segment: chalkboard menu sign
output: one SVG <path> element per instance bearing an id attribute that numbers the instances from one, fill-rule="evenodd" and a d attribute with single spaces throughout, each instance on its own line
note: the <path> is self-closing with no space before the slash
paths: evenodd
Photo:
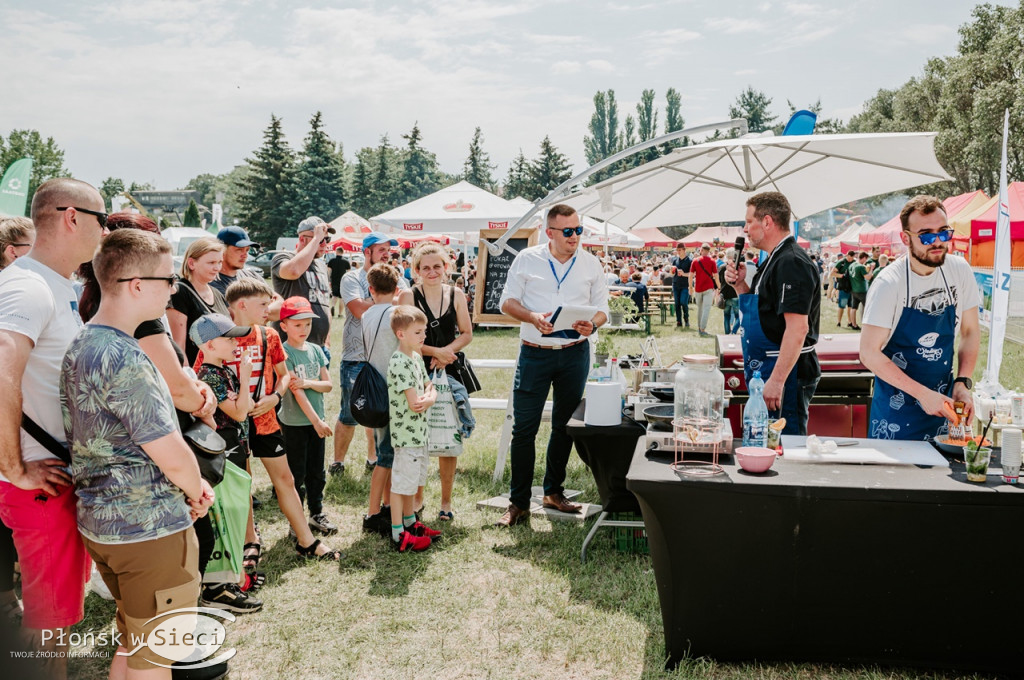
<path id="1" fill-rule="evenodd" d="M 493 323 L 516 324 L 520 322 L 502 314 L 500 307 L 500 299 L 506 283 L 508 273 L 515 255 L 506 249 L 496 256 L 491 255 L 487 249 L 487 242 L 494 242 L 506 233 L 506 229 L 491 229 L 480 232 L 480 243 L 476 277 L 476 292 L 474 298 L 474 323 Z M 537 243 L 537 228 L 519 229 L 507 242 L 506 246 L 518 252 Z"/>

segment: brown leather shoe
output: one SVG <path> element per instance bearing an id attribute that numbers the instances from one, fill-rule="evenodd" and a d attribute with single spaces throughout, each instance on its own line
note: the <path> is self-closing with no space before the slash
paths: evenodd
<path id="1" fill-rule="evenodd" d="M 543 497 L 543 507 L 560 511 L 566 513 L 579 513 L 583 507 L 579 504 L 570 502 L 566 499 L 562 493 L 548 495 Z"/>
<path id="2" fill-rule="evenodd" d="M 506 511 L 495 525 L 498 527 L 509 527 L 521 524 L 527 524 L 529 520 L 529 511 L 523 510 L 511 503 Z"/>

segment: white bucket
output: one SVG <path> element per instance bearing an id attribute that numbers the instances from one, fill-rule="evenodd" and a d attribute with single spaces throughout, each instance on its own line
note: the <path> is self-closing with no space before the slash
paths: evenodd
<path id="1" fill-rule="evenodd" d="M 622 385 L 617 382 L 588 382 L 585 389 L 586 402 L 584 419 L 585 425 L 602 426 L 620 425 L 621 421 L 622 397 Z"/>

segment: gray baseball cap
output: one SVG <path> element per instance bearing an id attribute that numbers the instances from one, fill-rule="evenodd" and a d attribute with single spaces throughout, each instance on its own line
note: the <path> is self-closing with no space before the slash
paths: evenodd
<path id="1" fill-rule="evenodd" d="M 306 231 L 313 231 L 318 224 L 326 224 L 324 220 L 316 216 L 310 216 L 300 222 L 297 229 L 297 233 L 300 234 Z M 332 234 L 336 234 L 336 229 L 333 227 L 328 225 L 327 229 L 327 233 Z"/>
<path id="2" fill-rule="evenodd" d="M 234 338 L 247 336 L 251 331 L 251 326 L 238 326 L 227 316 L 215 313 L 205 315 L 197 319 L 192 325 L 189 331 L 189 337 L 195 345 L 200 346 L 209 341 L 221 337 L 229 337 Z"/>

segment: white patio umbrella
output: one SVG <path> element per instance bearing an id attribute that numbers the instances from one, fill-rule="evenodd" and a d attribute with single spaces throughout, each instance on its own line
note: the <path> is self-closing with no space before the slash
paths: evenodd
<path id="1" fill-rule="evenodd" d="M 916 133 L 782 136 L 746 136 L 679 148 L 664 156 L 568 196 L 548 196 L 543 203 L 566 203 L 585 214 L 611 220 L 624 229 L 736 220 L 743 216 L 746 197 L 765 191 L 778 191 L 787 196 L 796 220 L 849 201 L 951 178 L 934 157 L 934 132 Z"/>

